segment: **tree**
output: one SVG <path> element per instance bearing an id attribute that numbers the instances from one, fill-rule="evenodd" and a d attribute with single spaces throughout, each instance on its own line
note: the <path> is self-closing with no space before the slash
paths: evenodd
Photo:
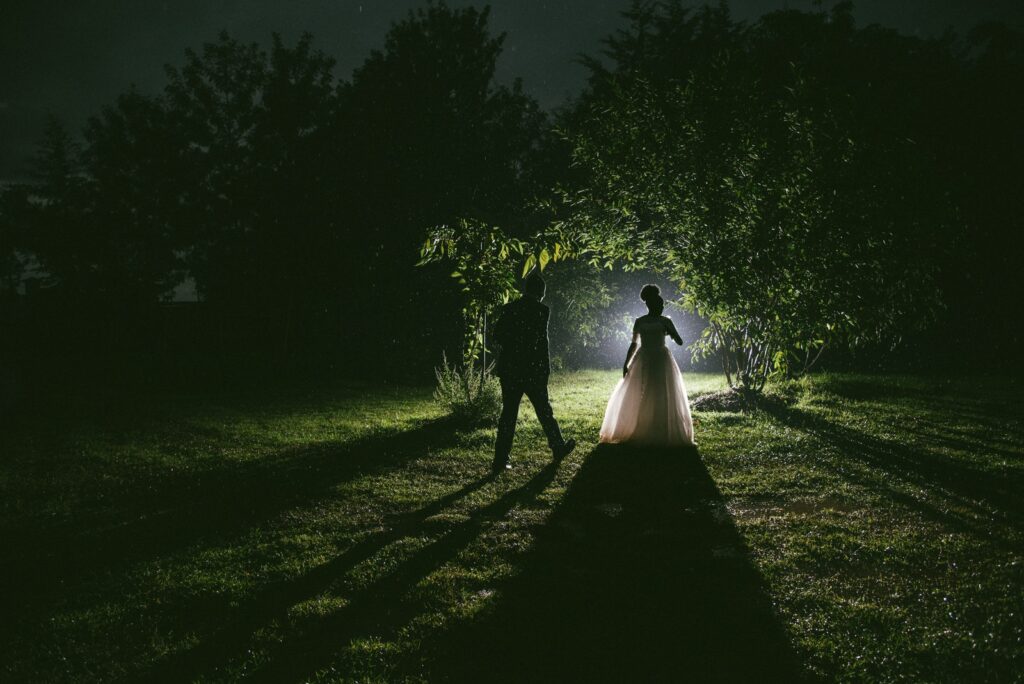
<path id="1" fill-rule="evenodd" d="M 442 2 L 427 4 L 391 27 L 382 51 L 376 51 L 356 70 L 344 96 L 354 112 L 367 169 L 366 186 L 378 180 L 391 199 L 394 194 L 411 202 L 388 203 L 388 213 L 377 216 L 377 223 L 421 236 L 423 225 L 438 225 L 464 215 L 517 228 L 512 224 L 531 192 L 530 165 L 545 121 L 535 101 L 525 95 L 518 80 L 508 87 L 495 84 L 495 69 L 505 36 L 489 34 L 489 9 L 451 8 Z"/>
<path id="2" fill-rule="evenodd" d="M 184 184 L 179 190 L 190 209 L 195 227 L 189 265 L 204 298 L 238 307 L 252 301 L 263 307 L 278 304 L 282 292 L 296 291 L 297 282 L 317 273 L 303 260 L 316 257 L 322 245 L 313 244 L 324 232 L 307 211 L 311 176 L 319 167 L 320 138 L 334 111 L 333 61 L 312 48 L 312 38 L 305 34 L 294 47 L 287 47 L 275 34 L 269 56 L 255 44 L 243 45 L 223 32 L 215 43 L 205 44 L 201 52 L 186 51 L 186 63 L 179 69 L 168 67 L 169 83 L 164 94 L 184 155 Z"/>
<path id="3" fill-rule="evenodd" d="M 179 172 L 173 176 L 174 190 L 181 204 L 178 224 L 185 239 L 185 259 L 201 296 L 207 303 L 237 315 L 233 333 L 251 349 L 258 333 L 261 350 L 273 353 L 276 361 L 290 361 L 299 343 L 308 342 L 322 326 L 319 319 L 338 297 L 341 217 L 331 214 L 328 197 L 345 189 L 327 186 L 333 161 L 328 157 L 338 107 L 332 60 L 314 47 L 308 33 L 289 47 L 275 33 L 268 53 L 255 44 L 243 44 L 222 32 L 216 42 L 205 44 L 201 51 L 187 50 L 184 66 L 168 69 L 169 82 L 164 93 L 170 125 L 181 150 Z"/>
<path id="4" fill-rule="evenodd" d="M 933 161 L 898 127 L 890 131 L 860 117 L 849 105 L 850 92 L 840 70 L 822 74 L 795 54 L 783 65 L 764 56 L 788 49 L 796 35 L 804 45 L 855 39 L 847 8 L 839 7 L 832 19 L 795 13 L 770 14 L 751 28 L 732 23 L 724 5 L 690 15 L 677 3 L 634 7 L 632 29 L 611 43 L 614 70 L 596 69 L 578 126 L 568 132 L 576 165 L 587 173 L 582 183 L 561 190 L 569 215 L 557 225 L 567 243 L 597 259 L 622 261 L 630 268 L 653 268 L 669 275 L 684 293 L 682 305 L 706 318 L 710 324 L 695 353 L 720 353 L 731 386 L 759 392 L 770 375 L 808 370 L 826 344 L 851 345 L 870 339 L 896 339 L 904 327 L 926 317 L 940 302 L 933 284 L 941 235 L 952 219 L 941 183 L 934 183 Z"/>
<path id="5" fill-rule="evenodd" d="M 343 111 L 354 131 L 346 151 L 358 161 L 361 173 L 354 182 L 362 205 L 356 208 L 360 233 L 366 244 L 361 275 L 376 284 L 375 297 L 388 301 L 394 316 L 413 329 L 466 328 L 466 333 L 446 342 L 462 341 L 461 357 L 473 360 L 480 352 L 476 339 L 482 334 L 483 302 L 494 302 L 494 292 L 489 289 L 463 300 L 463 285 L 445 282 L 452 269 L 428 257 L 416 272 L 410 272 L 416 252 L 408 246 L 424 244 L 424 232 L 438 227 L 432 235 L 433 245 L 455 245 L 456 252 L 445 252 L 444 259 L 480 252 L 479 237 L 487 235 L 487 245 L 511 245 L 511 238 L 525 239 L 541 225 L 536 213 L 528 207 L 540 184 L 534 172 L 545 120 L 535 101 L 524 94 L 518 81 L 508 87 L 495 83 L 496 64 L 504 38 L 490 34 L 488 9 L 451 8 L 443 3 L 430 3 L 392 26 L 382 50 L 373 52 L 342 90 Z M 481 282 L 498 276 L 481 265 Z M 408 355 L 408 346 L 433 347 L 405 341 L 402 354 Z M 454 267 L 466 277 L 476 277 L 473 270 Z M 425 310 L 422 299 L 429 298 L 433 305 Z M 414 287 L 419 296 L 410 298 L 409 289 Z"/>
<path id="6" fill-rule="evenodd" d="M 31 181 L 8 191 L 8 210 L 19 236 L 19 247 L 38 265 L 37 272 L 70 305 L 108 306 L 125 298 L 134 298 L 143 279 L 118 258 L 117 249 L 131 247 L 117 242 L 102 222 L 96 220 L 93 208 L 97 194 L 80 144 L 57 119 L 51 117 L 37 146 Z"/>
<path id="7" fill-rule="evenodd" d="M 420 266 L 437 262 L 450 262 L 457 269 L 450 274 L 462 287 L 465 304 L 462 310 L 464 333 L 462 361 L 464 368 L 470 368 L 479 362 L 483 373 L 487 369 L 486 352 L 488 315 L 499 305 L 507 302 L 517 295 L 518 273 L 518 260 L 528 253 L 527 242 L 507 236 L 501 228 L 461 219 L 456 227 L 441 226 L 434 229 L 422 247 Z M 547 264 L 546 257 L 540 267 Z"/>
<path id="8" fill-rule="evenodd" d="M 637 287 L 630 287 L 626 293 L 627 283 L 634 285 L 633 278 L 622 272 L 596 268 L 582 261 L 566 259 L 545 276 L 548 286 L 545 302 L 553 311 L 549 326 L 549 338 L 552 363 L 572 367 L 580 367 L 599 362 L 598 352 L 606 342 L 616 342 L 618 347 L 625 348 L 628 326 L 623 320 L 624 312 L 620 310 L 624 301 L 635 300 Z M 616 357 L 622 352 L 618 348 Z"/>
<path id="9" fill-rule="evenodd" d="M 5 187 L 0 192 L 0 298 L 15 293 L 24 275 L 26 258 L 24 254 L 25 245 L 24 220 L 25 209 L 28 205 L 25 187 Z"/>
<path id="10" fill-rule="evenodd" d="M 178 247 L 170 220 L 177 206 L 177 197 L 170 194 L 175 175 L 168 160 L 173 160 L 173 145 L 166 140 L 166 118 L 159 101 L 129 91 L 88 124 L 82 145 L 55 119 L 50 121 L 38 146 L 33 179 L 28 184 L 8 190 L 8 213 L 19 235 L 19 249 L 38 263 L 38 272 L 68 298 L 104 307 L 150 303 L 169 293 L 181 277 L 180 262 L 174 250 Z"/>
<path id="11" fill-rule="evenodd" d="M 145 304 L 168 297 L 184 274 L 181 256 L 188 245 L 184 227 L 191 217 L 182 201 L 182 179 L 186 174 L 182 159 L 183 147 L 175 132 L 163 99 L 141 95 L 133 89 L 118 97 L 117 101 L 89 120 L 85 130 L 85 147 L 82 155 L 86 196 L 82 211 L 90 227 L 87 238 L 105 267 L 108 283 L 105 289 L 119 294 L 108 295 Z"/>

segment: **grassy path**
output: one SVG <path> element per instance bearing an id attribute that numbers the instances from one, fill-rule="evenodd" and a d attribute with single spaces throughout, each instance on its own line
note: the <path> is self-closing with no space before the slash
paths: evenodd
<path id="1" fill-rule="evenodd" d="M 360 388 L 272 397 L 98 397 L 70 400 L 50 415 L 25 415 L 0 437 L 0 582 L 0 681 L 529 681 L 545 680 L 667 681 L 1020 681 L 1024 666 L 1024 414 L 1019 386 L 1007 381 L 828 375 L 782 388 L 788 400 L 753 414 L 696 413 L 700 453 L 670 454 L 595 448 L 596 435 L 615 372 L 586 371 L 556 376 L 551 389 L 557 417 L 581 445 L 569 459 L 552 464 L 532 411 L 523 409 L 511 473 L 488 477 L 493 429 L 458 430 L 439 416 L 426 388 Z M 721 377 L 688 374 L 690 397 L 722 387 Z"/>

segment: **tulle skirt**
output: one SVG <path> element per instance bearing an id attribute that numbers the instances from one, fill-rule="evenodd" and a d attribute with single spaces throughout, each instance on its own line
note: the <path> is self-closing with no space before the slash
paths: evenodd
<path id="1" fill-rule="evenodd" d="M 667 346 L 641 346 L 635 355 L 628 373 L 616 386 L 608 402 L 600 434 L 600 443 L 627 443 L 646 446 L 663 447 L 692 445 L 693 441 L 693 428 L 686 389 L 679 369 Z"/>

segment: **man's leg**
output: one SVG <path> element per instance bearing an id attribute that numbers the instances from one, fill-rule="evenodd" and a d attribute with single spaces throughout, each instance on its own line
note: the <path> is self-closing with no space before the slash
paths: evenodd
<path id="1" fill-rule="evenodd" d="M 493 465 L 497 467 L 503 467 L 508 463 L 514 436 L 520 403 L 523 393 L 522 387 L 516 383 L 501 378 L 502 409 L 498 424 L 497 435 Z"/>
<path id="2" fill-rule="evenodd" d="M 535 383 L 528 387 L 525 391 L 533 406 L 539 421 L 545 433 L 549 446 L 556 455 L 561 455 L 566 445 L 558 424 L 554 417 L 552 408 L 550 404 L 546 383 Z"/>

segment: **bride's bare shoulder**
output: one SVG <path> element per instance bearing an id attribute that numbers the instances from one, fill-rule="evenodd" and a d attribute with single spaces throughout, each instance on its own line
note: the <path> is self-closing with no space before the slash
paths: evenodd
<path id="1" fill-rule="evenodd" d="M 649 315 L 644 315 L 639 317 L 634 320 L 633 328 L 634 332 L 637 331 L 640 325 L 650 322 L 651 318 Z"/>
<path id="2" fill-rule="evenodd" d="M 677 335 L 673 320 L 667 316 L 660 316 L 660 320 L 667 334 L 668 334 L 674 337 Z"/>

